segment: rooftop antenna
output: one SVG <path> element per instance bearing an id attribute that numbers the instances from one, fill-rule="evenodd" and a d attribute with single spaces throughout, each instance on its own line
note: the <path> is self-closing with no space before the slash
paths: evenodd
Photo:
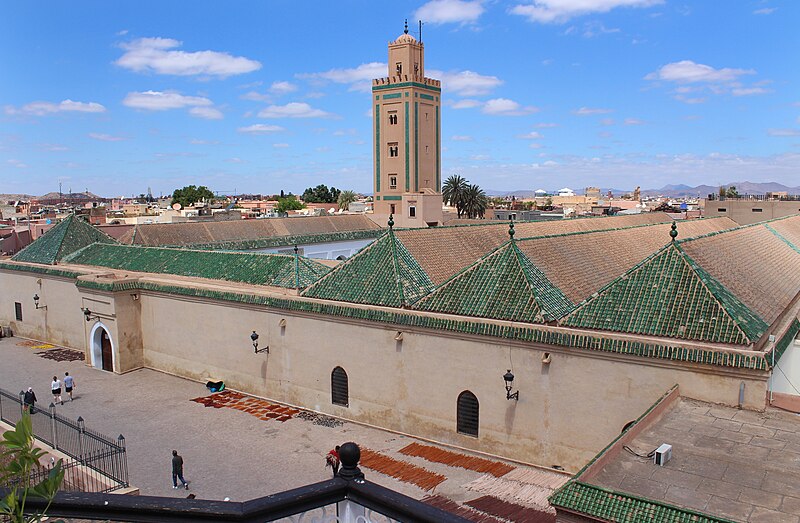
<path id="1" fill-rule="evenodd" d="M 404 34 L 408 34 L 408 23 L 407 19 L 405 19 Z"/>

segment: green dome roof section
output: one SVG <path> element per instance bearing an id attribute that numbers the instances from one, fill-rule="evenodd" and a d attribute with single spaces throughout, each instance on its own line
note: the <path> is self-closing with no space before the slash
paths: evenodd
<path id="1" fill-rule="evenodd" d="M 15 261 L 28 262 L 54 265 L 65 257 L 91 244 L 98 242 L 108 244 L 117 244 L 115 240 L 97 229 L 82 219 L 71 214 L 28 246 L 11 258 Z"/>
<path id="2" fill-rule="evenodd" d="M 329 267 L 310 259 L 292 255 L 237 253 L 217 251 L 194 251 L 190 250 L 102 244 L 97 243 L 89 246 L 64 259 L 69 263 L 148 273 L 169 274 L 289 288 L 302 288 L 310 284 L 329 272 Z"/>
<path id="3" fill-rule="evenodd" d="M 535 323 L 541 323 L 554 320 L 571 312 L 574 306 L 559 289 L 550 282 L 539 268 L 535 266 L 525 254 L 521 252 L 515 241 L 510 241 L 453 277 L 432 293 L 418 301 L 414 308 L 427 311 Z"/>
<path id="4" fill-rule="evenodd" d="M 766 322 L 754 313 L 720 283 L 698 265 L 676 243 L 671 243 L 609 284 L 584 302 L 561 323 L 566 326 L 711 342 L 747 345 L 759 339 L 767 328 Z"/>
<path id="5" fill-rule="evenodd" d="M 402 307 L 410 304 L 434 290 L 434 284 L 416 260 L 396 236 L 393 230 L 389 230 L 380 238 L 360 251 L 303 292 L 303 296 L 339 301 L 395 307 Z"/>

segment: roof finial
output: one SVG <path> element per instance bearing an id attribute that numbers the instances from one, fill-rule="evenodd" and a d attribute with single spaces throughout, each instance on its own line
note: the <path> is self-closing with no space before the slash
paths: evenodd
<path id="1" fill-rule="evenodd" d="M 678 235 L 677 229 L 676 222 L 673 221 L 669 234 L 671 238 L 671 241 L 675 242 L 675 239 Z"/>
<path id="2" fill-rule="evenodd" d="M 393 215 L 394 214 L 390 214 L 388 222 L 389 229 L 392 230 L 394 224 Z"/>
<path id="3" fill-rule="evenodd" d="M 408 34 L 408 23 L 406 18 L 405 21 L 404 34 Z"/>
<path id="4" fill-rule="evenodd" d="M 511 241 L 512 240 L 513 242 L 515 232 L 513 218 L 511 218 L 509 224 L 509 228 L 508 233 Z"/>

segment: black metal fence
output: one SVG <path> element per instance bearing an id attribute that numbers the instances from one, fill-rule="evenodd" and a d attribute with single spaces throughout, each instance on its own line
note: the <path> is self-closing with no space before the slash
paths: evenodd
<path id="1" fill-rule="evenodd" d="M 85 427 L 84 420 L 80 417 L 75 421 L 57 413 L 55 405 L 51 403 L 47 410 L 37 407 L 31 408 L 31 420 L 34 437 L 73 459 L 64 462 L 65 472 L 65 483 L 74 486 L 66 490 L 100 492 L 109 492 L 129 486 L 125 438 L 121 435 L 115 439 Z M 15 426 L 23 415 L 23 391 L 17 395 L 0 388 L 0 420 Z M 46 474 L 46 466 L 40 473 Z"/>

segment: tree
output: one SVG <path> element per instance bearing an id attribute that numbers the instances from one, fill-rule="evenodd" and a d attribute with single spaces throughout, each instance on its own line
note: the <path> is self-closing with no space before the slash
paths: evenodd
<path id="1" fill-rule="evenodd" d="M 483 218 L 488 204 L 488 198 L 483 190 L 478 185 L 468 185 L 462 196 L 463 211 L 469 219 L 476 218 Z"/>
<path id="2" fill-rule="evenodd" d="M 25 412 L 13 431 L 5 432 L 0 446 L 4 447 L 1 458 L 8 463 L 0 468 L 0 485 L 10 489 L 8 493 L 0 502 L 0 514 L 4 521 L 10 521 L 14 523 L 27 523 L 40 522 L 48 509 L 63 480 L 64 472 L 60 459 L 50 471 L 47 477 L 35 485 L 30 485 L 32 474 L 40 467 L 39 462 L 46 452 L 35 447 L 30 414 Z M 47 505 L 41 514 L 26 514 L 25 504 L 29 495 L 46 499 Z"/>
<path id="3" fill-rule="evenodd" d="M 304 202 L 313 203 L 336 203 L 341 191 L 334 187 L 328 188 L 325 184 L 321 184 L 313 188 L 309 187 L 303 193 L 301 197 Z"/>
<path id="4" fill-rule="evenodd" d="M 214 194 L 205 186 L 200 186 L 191 185 L 178 189 L 173 192 L 171 205 L 178 203 L 184 208 L 202 200 L 212 201 L 214 198 Z"/>
<path id="5" fill-rule="evenodd" d="M 357 194 L 353 191 L 349 190 L 341 191 L 338 197 L 338 204 L 340 209 L 347 210 L 350 204 L 357 201 Z"/>
<path id="6" fill-rule="evenodd" d="M 275 207 L 275 211 L 281 214 L 286 213 L 291 210 L 297 210 L 301 209 L 305 207 L 302 203 L 293 196 L 287 196 L 289 197 L 282 198 L 278 200 L 278 203 Z"/>
<path id="7" fill-rule="evenodd" d="M 463 203 L 462 196 L 468 186 L 468 181 L 459 175 L 452 175 L 446 179 L 442 187 L 442 191 L 443 201 L 456 207 L 458 216 L 460 218 L 463 212 Z"/>
<path id="8" fill-rule="evenodd" d="M 735 186 L 729 186 L 726 190 L 725 196 L 728 198 L 738 198 L 739 194 Z"/>

